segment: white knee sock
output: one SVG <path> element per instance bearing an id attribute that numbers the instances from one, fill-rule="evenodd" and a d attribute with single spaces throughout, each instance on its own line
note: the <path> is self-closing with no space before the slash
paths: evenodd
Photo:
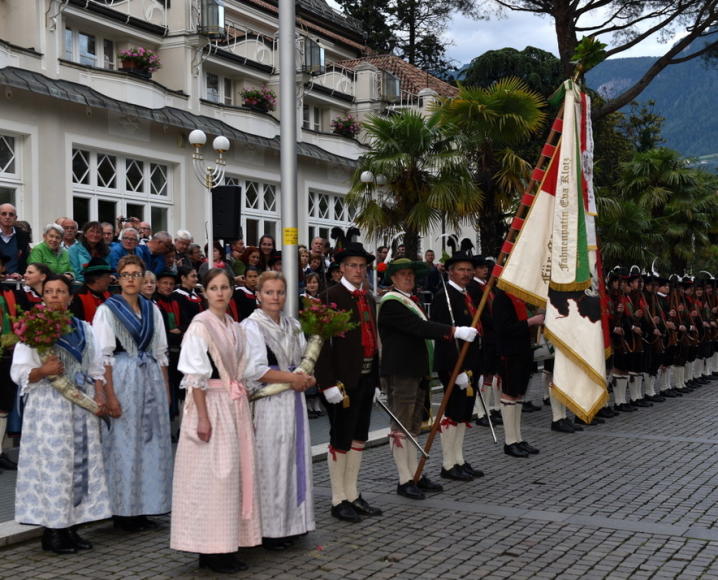
<path id="1" fill-rule="evenodd" d="M 456 425 L 457 434 L 454 443 L 454 455 L 456 464 L 460 465 L 464 465 L 465 461 L 463 455 L 463 446 L 466 429 L 466 423 L 460 423 Z"/>
<path id="2" fill-rule="evenodd" d="M 677 389 L 681 390 L 685 388 L 685 377 L 686 367 L 683 365 L 674 367 L 674 376 L 675 384 Z"/>
<path id="3" fill-rule="evenodd" d="M 352 502 L 359 497 L 358 484 L 358 476 L 360 469 L 364 447 L 364 443 L 352 442 L 351 450 L 347 454 L 347 459 L 344 478 L 344 486 L 347 500 Z"/>
<path id="4" fill-rule="evenodd" d="M 648 373 L 643 373 L 643 381 L 644 391 L 647 396 L 655 396 L 655 387 L 656 375 L 651 375 Z"/>
<path id="5" fill-rule="evenodd" d="M 514 414 L 514 422 L 515 434 L 519 443 L 524 440 L 522 436 L 521 429 L 522 408 L 523 400 L 521 400 L 516 402 Z"/>
<path id="6" fill-rule="evenodd" d="M 624 375 L 620 375 L 618 376 L 614 376 L 613 390 L 614 394 L 614 400 L 616 405 L 626 404 L 626 393 L 628 382 L 629 377 Z"/>
<path id="7" fill-rule="evenodd" d="M 657 386 L 659 394 L 664 391 L 670 388 L 670 367 L 663 367 L 658 370 L 657 382 Z"/>
<path id="8" fill-rule="evenodd" d="M 566 407 L 556 396 L 553 389 L 549 389 L 549 396 L 552 414 L 552 421 L 555 422 L 566 418 Z"/>
<path id="9" fill-rule="evenodd" d="M 332 494 L 332 505 L 335 506 L 347 499 L 345 490 L 344 479 L 347 457 L 347 453 L 337 450 L 333 451 L 331 446 L 327 455 L 327 460 L 330 478 L 330 482 Z"/>
<path id="10" fill-rule="evenodd" d="M 409 444 L 406 451 L 407 455 L 409 469 L 412 479 L 416 471 L 419 463 L 417 450 L 410 444 Z"/>
<path id="11" fill-rule="evenodd" d="M 505 445 L 509 445 L 520 442 L 519 441 L 516 431 L 515 415 L 517 411 L 517 407 L 520 407 L 520 403 L 501 399 L 501 414 L 503 423 L 505 440 Z"/>
<path id="12" fill-rule="evenodd" d="M 500 379 L 498 375 L 494 375 L 492 383 L 492 403 L 489 409 L 500 412 L 501 410 L 501 383 Z"/>
<path id="13" fill-rule="evenodd" d="M 457 432 L 456 425 L 447 424 L 443 426 L 441 433 L 442 457 L 442 465 L 445 470 L 451 469 L 456 463 L 454 448 Z"/>
<path id="14" fill-rule="evenodd" d="M 392 454 L 396 465 L 399 477 L 399 484 L 405 484 L 414 476 L 410 469 L 408 452 L 409 452 L 407 440 L 403 433 L 392 432 L 390 436 Z"/>
<path id="15" fill-rule="evenodd" d="M 629 381 L 629 393 L 631 402 L 641 399 L 641 389 L 642 375 L 632 374 L 631 373 Z"/>
<path id="16" fill-rule="evenodd" d="M 5 438 L 6 432 L 8 416 L 8 413 L 0 413 L 0 452 L 4 452 L 6 448 L 5 446 L 6 436 Z"/>

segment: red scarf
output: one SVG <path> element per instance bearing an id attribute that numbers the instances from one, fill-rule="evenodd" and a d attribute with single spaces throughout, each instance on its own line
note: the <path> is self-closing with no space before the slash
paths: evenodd
<path id="1" fill-rule="evenodd" d="M 507 292 L 506 294 L 512 302 L 516 316 L 519 321 L 523 321 L 527 320 L 528 316 L 527 308 L 525 302 Z"/>
<path id="2" fill-rule="evenodd" d="M 364 358 L 373 358 L 377 351 L 375 323 L 366 296 L 366 290 L 356 290 L 351 293 L 357 300 L 357 305 L 359 314 L 361 333 L 361 338 Z"/>

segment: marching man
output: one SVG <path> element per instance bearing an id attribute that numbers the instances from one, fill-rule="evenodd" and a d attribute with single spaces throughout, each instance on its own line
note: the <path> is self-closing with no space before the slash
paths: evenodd
<path id="1" fill-rule="evenodd" d="M 452 341 L 455 335 L 465 335 L 473 340 L 477 331 L 469 327 L 453 327 L 443 323 L 429 321 L 416 296 L 411 294 L 415 286 L 416 276 L 427 271 L 426 263 L 405 258 L 398 258 L 389 263 L 385 275 L 391 282 L 393 289 L 384 295 L 379 306 L 378 324 L 382 347 L 380 374 L 385 381 L 389 408 L 413 438 L 419 435 L 425 398 L 433 368 L 434 340 Z M 392 420 L 390 434 L 392 454 L 399 474 L 398 494 L 411 499 L 425 499 L 425 491 L 442 491 L 443 487 L 424 476 L 415 484 L 413 480 L 418 464 L 417 453 L 398 423 Z"/>

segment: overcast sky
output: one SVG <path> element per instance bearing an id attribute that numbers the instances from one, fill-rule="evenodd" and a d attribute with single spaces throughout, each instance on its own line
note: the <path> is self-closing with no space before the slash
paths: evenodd
<path id="1" fill-rule="evenodd" d="M 487 51 L 510 47 L 521 51 L 527 46 L 533 46 L 557 54 L 557 47 L 553 19 L 522 12 L 507 11 L 504 19 L 495 17 L 490 20 L 471 20 L 456 14 L 448 27 L 445 37 L 448 42 L 447 51 L 448 58 L 455 60 L 457 67 L 468 63 L 474 58 Z M 659 43 L 652 37 L 620 55 L 624 57 L 651 56 L 662 55 L 669 45 Z M 341 12 L 340 6 L 331 0 L 327 0 L 328 4 Z M 603 42 L 608 41 L 602 37 Z"/>

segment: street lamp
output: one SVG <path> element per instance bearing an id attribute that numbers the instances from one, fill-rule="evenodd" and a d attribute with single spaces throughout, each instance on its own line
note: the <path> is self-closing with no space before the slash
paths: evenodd
<path id="1" fill-rule="evenodd" d="M 206 134 L 200 129 L 196 129 L 190 132 L 188 139 L 190 144 L 195 148 L 192 156 L 194 173 L 200 183 L 205 189 L 205 206 L 208 264 L 210 270 L 213 266 L 213 240 L 212 189 L 221 183 L 224 179 L 226 164 L 223 154 L 229 150 L 230 146 L 229 139 L 224 136 L 218 136 L 213 140 L 212 147 L 218 155 L 214 167 L 205 164 L 203 155 L 200 150 L 206 144 L 207 138 Z"/>

